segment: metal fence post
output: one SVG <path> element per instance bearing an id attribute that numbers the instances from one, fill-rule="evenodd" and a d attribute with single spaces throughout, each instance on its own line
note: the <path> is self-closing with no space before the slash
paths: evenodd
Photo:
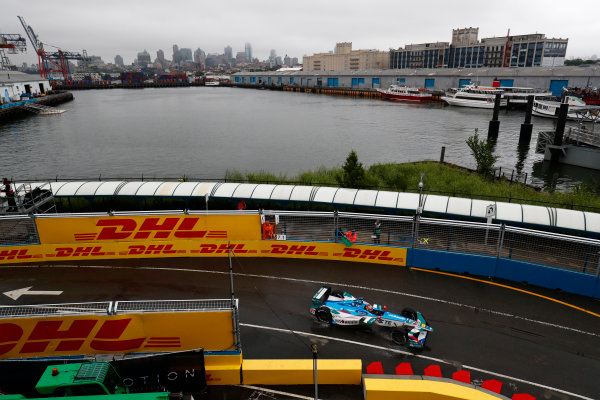
<path id="1" fill-rule="evenodd" d="M 338 241 L 339 223 L 339 219 L 338 210 L 336 209 L 333 214 L 334 218 L 334 242 L 337 243 Z"/>
<path id="2" fill-rule="evenodd" d="M 503 245 L 505 230 L 505 225 L 506 224 L 502 223 L 500 228 L 500 232 L 497 245 L 496 254 L 496 258 L 500 258 Z"/>

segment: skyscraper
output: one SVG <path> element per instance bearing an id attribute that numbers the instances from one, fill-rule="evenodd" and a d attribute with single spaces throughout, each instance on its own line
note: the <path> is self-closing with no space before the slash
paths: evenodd
<path id="1" fill-rule="evenodd" d="M 232 47 L 230 46 L 226 46 L 224 50 L 224 55 L 225 57 L 228 61 L 232 59 L 233 57 Z"/>
<path id="2" fill-rule="evenodd" d="M 172 61 L 173 59 L 173 64 L 179 64 L 181 61 L 178 45 L 174 44 L 176 45 L 173 45 L 173 54 Z"/>
<path id="3" fill-rule="evenodd" d="M 252 54 L 252 47 L 250 43 L 246 43 L 245 46 L 245 53 L 246 59 L 248 62 L 252 62 L 253 59 Z"/>
<path id="4" fill-rule="evenodd" d="M 122 67 L 124 66 L 124 62 L 122 57 L 120 55 L 116 55 L 114 59 L 115 65 Z"/>

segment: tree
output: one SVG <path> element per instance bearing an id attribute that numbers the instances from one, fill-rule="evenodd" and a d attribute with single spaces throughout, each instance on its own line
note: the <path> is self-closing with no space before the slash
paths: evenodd
<path id="1" fill-rule="evenodd" d="M 472 154 L 475 159 L 477 166 L 477 173 L 484 175 L 491 175 L 493 172 L 493 168 L 495 163 L 499 157 L 493 154 L 493 144 L 487 140 L 479 139 L 477 128 L 474 135 L 469 137 L 466 142 L 471 151 Z"/>
<path id="2" fill-rule="evenodd" d="M 356 152 L 352 150 L 346 159 L 346 161 L 342 168 L 342 174 L 337 176 L 336 179 L 339 185 L 343 187 L 352 188 L 361 188 L 366 186 L 366 177 L 365 171 L 362 165 L 358 160 Z"/>

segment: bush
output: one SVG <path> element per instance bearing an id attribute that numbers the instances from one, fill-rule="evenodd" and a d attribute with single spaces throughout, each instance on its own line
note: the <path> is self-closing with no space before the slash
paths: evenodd
<path id="1" fill-rule="evenodd" d="M 469 137 L 466 142 L 471 151 L 471 152 L 475 159 L 477 166 L 476 171 L 480 174 L 487 176 L 493 174 L 494 166 L 499 157 L 493 154 L 493 144 L 487 140 L 479 139 L 477 128 L 474 135 Z"/>

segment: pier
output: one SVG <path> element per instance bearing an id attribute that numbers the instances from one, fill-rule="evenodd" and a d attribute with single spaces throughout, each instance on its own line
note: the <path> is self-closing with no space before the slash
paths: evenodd
<path id="1" fill-rule="evenodd" d="M 26 109 L 32 105 L 39 105 L 49 107 L 55 106 L 73 100 L 73 94 L 69 92 L 60 92 L 58 93 L 52 94 L 41 97 L 8 104 L 0 106 L 0 122 L 11 119 L 31 114 L 31 110 Z"/>

